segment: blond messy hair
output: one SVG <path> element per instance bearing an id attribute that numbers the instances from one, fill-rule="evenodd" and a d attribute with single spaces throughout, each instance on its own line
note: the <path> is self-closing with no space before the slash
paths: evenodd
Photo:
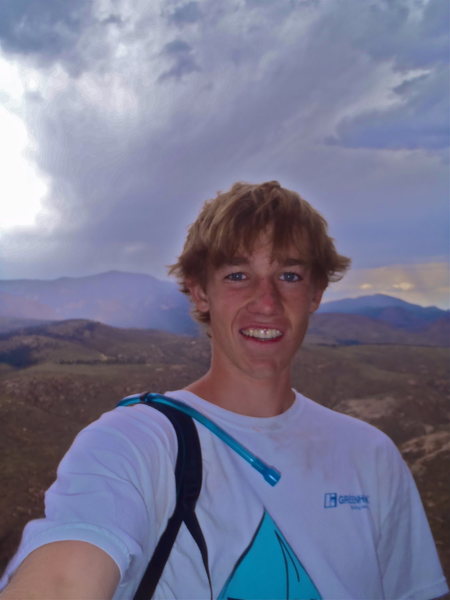
<path id="1" fill-rule="evenodd" d="M 182 292 L 190 296 L 190 284 L 197 283 L 206 289 L 208 269 L 221 267 L 242 252 L 251 253 L 256 242 L 263 233 L 268 233 L 271 240 L 274 258 L 284 257 L 289 247 L 295 247 L 301 257 L 310 268 L 313 282 L 324 290 L 330 282 L 339 280 L 350 266 L 350 259 L 337 253 L 333 240 L 328 234 L 326 221 L 313 207 L 295 192 L 284 188 L 276 180 L 260 184 L 235 183 L 228 192 L 218 194 L 216 198 L 205 203 L 196 221 L 190 226 L 183 250 L 176 263 L 169 267 L 169 273 L 177 278 Z M 193 317 L 203 323 L 209 323 L 209 314 L 193 310 Z"/>

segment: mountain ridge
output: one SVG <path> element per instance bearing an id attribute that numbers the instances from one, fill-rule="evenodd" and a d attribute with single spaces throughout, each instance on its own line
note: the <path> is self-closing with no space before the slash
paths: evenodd
<path id="1" fill-rule="evenodd" d="M 380 293 L 358 296 L 339 299 L 325 302 L 324 305 L 331 309 L 339 308 L 340 306 L 344 308 L 353 305 L 355 309 L 360 305 L 380 308 L 392 306 L 402 306 L 406 308 L 423 308 L 424 310 L 435 309 L 439 311 L 448 312 L 433 305 L 423 306 L 413 303 L 391 295 Z"/>
<path id="2" fill-rule="evenodd" d="M 50 280 L 34 279 L 0 280 L 0 331 L 8 330 L 8 318 L 11 322 L 10 329 L 20 327 L 20 320 L 55 321 L 73 319 L 84 319 L 98 321 L 116 327 L 147 329 L 157 329 L 179 334 L 198 335 L 199 329 L 190 316 L 190 305 L 188 299 L 179 291 L 175 282 L 161 280 L 151 275 L 117 270 L 79 277 L 61 277 Z M 429 335 L 434 326 L 436 343 L 446 345 L 446 331 L 450 332 L 448 324 L 450 312 L 433 306 L 423 307 L 383 293 L 323 302 L 315 317 L 332 314 L 339 315 L 358 315 L 373 319 L 372 326 L 381 329 L 377 323 L 383 323 L 403 332 Z M 370 327 L 367 321 L 363 327 Z M 402 335 L 396 339 L 401 342 Z M 441 322 L 442 327 L 435 324 Z"/>
<path id="3" fill-rule="evenodd" d="M 425 307 L 405 301 L 396 297 L 383 294 L 368 295 L 355 298 L 349 298 L 323 303 L 317 312 L 321 314 L 348 314 L 365 316 L 388 324 L 400 329 L 415 332 L 425 330 L 432 324 L 441 319 L 447 320 L 450 316 L 450 312 L 434 306 Z"/>
<path id="4" fill-rule="evenodd" d="M 83 318 L 121 327 L 133 327 L 149 329 L 160 329 L 183 334 L 195 334 L 198 328 L 189 316 L 189 304 L 187 298 L 178 291 L 176 285 L 172 282 L 160 280 L 150 275 L 116 271 L 111 271 L 78 278 L 64 277 L 52 280 L 0 280 L 0 317 L 15 318 L 63 320 L 77 318 Z M 12 300 L 13 295 L 16 299 L 16 305 Z"/>

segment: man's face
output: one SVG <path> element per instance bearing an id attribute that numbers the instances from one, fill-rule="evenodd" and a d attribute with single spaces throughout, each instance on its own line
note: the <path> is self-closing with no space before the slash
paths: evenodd
<path id="1" fill-rule="evenodd" d="M 268 236 L 261 236 L 250 254 L 242 253 L 227 264 L 210 272 L 205 290 L 198 284 L 191 286 L 191 294 L 198 310 L 210 313 L 210 331 L 212 346 L 212 368 L 229 375 L 240 374 L 259 379 L 289 376 L 291 362 L 305 335 L 310 314 L 318 308 L 323 291 L 313 284 L 309 268 L 302 262 L 297 250 L 292 248 L 283 259 L 273 260 L 272 246 Z"/>

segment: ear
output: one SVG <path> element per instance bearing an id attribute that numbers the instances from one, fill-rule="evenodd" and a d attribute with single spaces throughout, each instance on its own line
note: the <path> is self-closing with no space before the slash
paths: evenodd
<path id="1" fill-rule="evenodd" d="M 209 304 L 208 297 L 206 292 L 203 288 L 200 283 L 192 281 L 187 282 L 186 286 L 189 290 L 190 295 L 193 302 L 196 308 L 200 312 L 209 312 Z"/>
<path id="2" fill-rule="evenodd" d="M 313 313 L 319 308 L 325 288 L 315 286 L 312 295 L 309 311 L 311 315 Z"/>

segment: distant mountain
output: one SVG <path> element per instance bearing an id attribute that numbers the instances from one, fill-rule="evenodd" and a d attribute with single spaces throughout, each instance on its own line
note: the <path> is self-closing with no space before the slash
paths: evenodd
<path id="1" fill-rule="evenodd" d="M 198 328 L 189 316 L 189 304 L 186 298 L 179 292 L 175 283 L 162 281 L 148 275 L 114 271 L 78 278 L 65 277 L 54 280 L 8 280 L 0 281 L 0 317 L 47 320 L 59 320 L 79 318 L 99 321 L 113 326 L 150 329 L 157 329 L 184 334 L 197 334 Z"/>
<path id="2" fill-rule="evenodd" d="M 0 334 L 11 332 L 23 329 L 29 327 L 35 327 L 41 325 L 49 324 L 52 320 L 26 318 L 4 317 L 0 316 Z M 1 292 L 0 295 L 1 298 Z"/>
<path id="3" fill-rule="evenodd" d="M 438 308 L 433 306 L 428 307 L 424 307 L 404 301 L 398 298 L 382 294 L 371 295 L 326 302 L 320 308 L 318 313 L 331 313 L 361 315 L 387 323 L 397 328 L 404 329 L 410 331 L 418 331 L 425 330 L 427 327 L 441 319 L 448 319 L 450 312 Z"/>
<path id="4" fill-rule="evenodd" d="M 149 275 L 111 271 L 92 276 L 76 278 L 66 277 L 54 280 L 18 280 L 0 281 L 0 332 L 10 331 L 44 322 L 77 319 L 85 319 L 123 328 L 154 329 L 180 334 L 197 335 L 200 329 L 189 316 L 190 305 L 186 297 L 179 292 L 175 283 L 159 280 Z M 434 307 L 421 307 L 390 296 L 378 294 L 324 303 L 313 318 L 307 339 L 317 343 L 344 345 L 371 343 L 434 345 L 450 346 L 450 312 Z"/>
<path id="5" fill-rule="evenodd" d="M 6 291 L 0 291 L 0 315 L 5 318 L 26 319 L 49 320 L 57 318 L 55 310 L 49 306 L 27 295 L 20 295 Z"/>

